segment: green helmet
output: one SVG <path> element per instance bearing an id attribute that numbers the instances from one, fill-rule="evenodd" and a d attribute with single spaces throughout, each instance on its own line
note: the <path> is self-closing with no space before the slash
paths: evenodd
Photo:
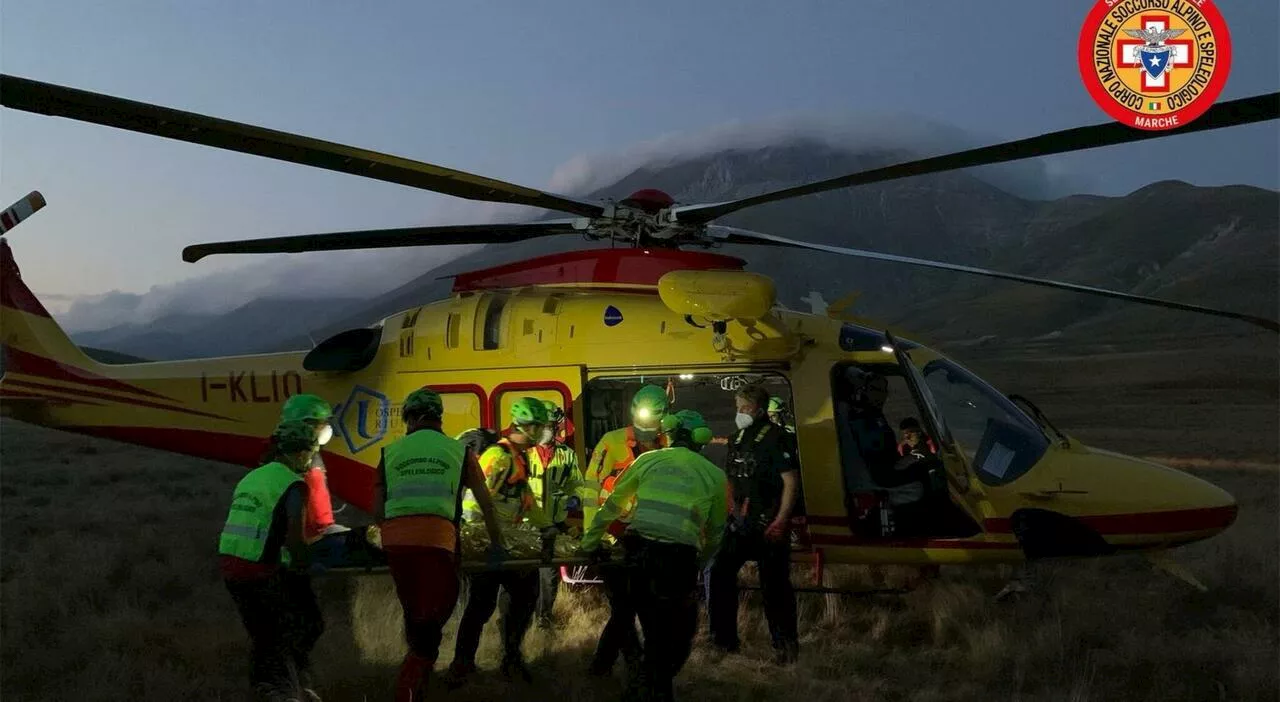
<path id="1" fill-rule="evenodd" d="M 540 399 L 529 397 L 523 397 L 516 400 L 511 406 L 510 415 L 514 425 L 549 424 L 547 408 Z"/>
<path id="2" fill-rule="evenodd" d="M 277 452 L 285 455 L 314 450 L 317 446 L 315 429 L 304 421 L 296 419 L 284 422 L 277 426 L 271 437 L 272 443 Z"/>
<path id="3" fill-rule="evenodd" d="M 771 414 L 782 413 L 787 410 L 787 406 L 784 400 L 778 396 L 771 396 L 769 400 L 767 412 Z"/>
<path id="4" fill-rule="evenodd" d="M 314 394 L 298 394 L 288 398 L 282 406 L 281 417 L 281 422 L 310 420 L 317 421 L 328 421 L 332 415 L 332 409 L 329 403 Z"/>
<path id="5" fill-rule="evenodd" d="M 443 403 L 440 395 L 433 390 L 424 387 L 410 393 L 406 398 L 402 407 L 402 416 L 419 415 L 431 419 L 439 419 L 443 417 Z"/>
<path id="6" fill-rule="evenodd" d="M 564 411 L 554 402 L 550 400 L 543 400 L 543 404 L 550 422 L 555 423 L 561 422 L 564 418 Z"/>
<path id="7" fill-rule="evenodd" d="M 685 433 L 694 444 L 700 446 L 709 443 L 713 437 L 713 433 L 700 413 L 690 409 L 685 409 L 664 416 L 661 421 L 661 429 L 663 433 L 679 435 Z"/>
<path id="8" fill-rule="evenodd" d="M 654 385 L 645 385 L 633 397 L 631 408 L 631 413 L 634 423 L 653 428 L 666 413 L 668 400 L 666 393 L 662 388 Z"/>

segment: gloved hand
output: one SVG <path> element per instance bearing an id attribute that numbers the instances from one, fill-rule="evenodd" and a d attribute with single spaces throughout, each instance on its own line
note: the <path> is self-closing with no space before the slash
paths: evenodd
<path id="1" fill-rule="evenodd" d="M 597 564 L 609 561 L 611 557 L 610 549 L 601 544 L 588 551 L 583 551 L 579 554 L 584 556 L 593 564 Z"/>
<path id="2" fill-rule="evenodd" d="M 491 544 L 486 555 L 486 566 L 493 568 L 500 566 L 509 556 L 509 552 L 503 544 Z"/>
<path id="3" fill-rule="evenodd" d="M 779 518 L 775 518 L 764 531 L 764 536 L 767 540 L 775 542 L 783 540 L 788 526 L 787 522 Z"/>

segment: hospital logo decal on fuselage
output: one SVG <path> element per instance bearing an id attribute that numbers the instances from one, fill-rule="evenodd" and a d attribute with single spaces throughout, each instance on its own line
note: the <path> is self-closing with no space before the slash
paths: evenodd
<path id="1" fill-rule="evenodd" d="M 372 389 L 356 384 L 347 397 L 335 410 L 335 431 L 341 435 L 352 455 L 356 454 L 373 446 L 384 438 L 389 428 L 390 402 L 386 396 Z"/>
<path id="2" fill-rule="evenodd" d="M 605 308 L 603 319 L 605 325 L 609 327 L 617 326 L 619 324 L 623 321 L 623 316 L 621 312 L 617 307 L 611 305 Z"/>

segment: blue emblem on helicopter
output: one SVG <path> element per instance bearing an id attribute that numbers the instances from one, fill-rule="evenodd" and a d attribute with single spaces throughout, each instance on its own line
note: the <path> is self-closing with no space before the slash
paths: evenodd
<path id="1" fill-rule="evenodd" d="M 611 304 L 605 310 L 603 319 L 606 326 L 611 327 L 616 326 L 623 321 L 623 316 L 620 310 Z"/>
<path id="2" fill-rule="evenodd" d="M 340 433 L 351 453 L 356 454 L 376 444 L 386 435 L 389 425 L 390 403 L 387 397 L 381 393 L 360 385 L 356 385 L 342 404 L 334 422 L 336 432 Z"/>

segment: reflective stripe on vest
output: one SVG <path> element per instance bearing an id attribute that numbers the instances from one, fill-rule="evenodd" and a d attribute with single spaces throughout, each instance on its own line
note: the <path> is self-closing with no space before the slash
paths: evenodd
<path id="1" fill-rule="evenodd" d="M 233 498 L 219 542 L 219 553 L 255 562 L 266 562 L 270 557 L 264 553 L 276 507 L 285 493 L 292 485 L 304 481 L 301 476 L 282 463 L 272 462 L 255 469 L 241 479 L 234 490 Z M 278 558 L 282 565 L 290 564 L 290 554 L 282 542 Z"/>
<path id="2" fill-rule="evenodd" d="M 466 449 L 462 443 L 436 431 L 424 429 L 412 433 L 386 447 L 383 453 L 386 487 L 385 517 L 389 519 L 402 516 L 433 515 L 452 520 L 457 518 L 457 501 Z"/>
<path id="3" fill-rule="evenodd" d="M 541 448 L 535 448 L 528 453 L 530 473 L 530 486 L 536 500 L 550 519 L 554 522 L 564 521 L 568 513 L 566 504 L 569 496 L 564 492 L 565 486 L 571 476 L 572 468 L 576 466 L 576 455 L 570 447 L 558 443 L 553 449 L 551 457 L 547 465 L 542 465 Z M 550 493 L 549 497 L 544 495 L 544 490 Z"/>
<path id="4" fill-rule="evenodd" d="M 647 452 L 638 458 L 631 469 L 636 470 L 642 466 L 645 471 L 636 495 L 635 508 L 630 521 L 630 529 L 644 536 L 668 542 L 688 545 L 701 548 L 707 515 L 700 514 L 697 505 L 706 501 L 705 488 L 698 476 L 701 468 L 693 462 L 706 460 L 694 452 L 681 448 L 667 448 Z"/>
<path id="5" fill-rule="evenodd" d="M 505 524 L 517 524 L 523 519 L 527 506 L 527 500 L 532 501 L 532 496 L 529 484 L 526 458 L 523 451 L 515 447 L 504 438 L 498 443 L 487 448 L 479 460 L 487 484 L 491 485 L 490 498 L 499 522 Z M 478 522 L 482 520 L 482 512 L 472 493 L 468 491 L 463 504 L 464 516 L 467 521 Z M 502 475 L 492 475 L 492 465 L 504 456 L 510 457 L 511 467 Z"/>

